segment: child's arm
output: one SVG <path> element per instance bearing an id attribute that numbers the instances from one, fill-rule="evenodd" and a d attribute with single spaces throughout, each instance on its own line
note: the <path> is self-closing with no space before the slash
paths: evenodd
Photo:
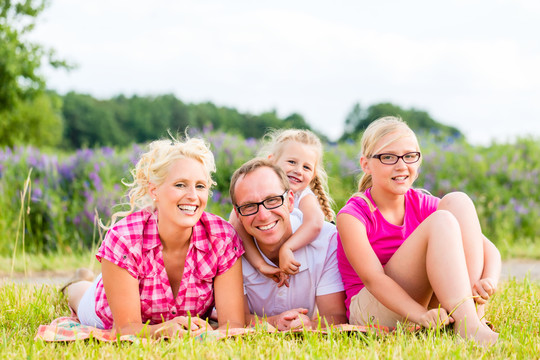
<path id="1" fill-rule="evenodd" d="M 496 291 L 501 272 L 501 257 L 499 251 L 491 241 L 487 237 L 483 236 L 484 264 L 484 268 L 481 277 L 473 286 L 473 295 L 476 296 L 475 301 L 480 304 L 485 304 L 488 300 Z"/>
<path id="2" fill-rule="evenodd" d="M 324 222 L 324 215 L 315 195 L 309 195 L 302 198 L 299 204 L 299 208 L 303 214 L 303 220 L 300 226 L 288 240 L 284 243 L 280 249 L 279 258 L 279 264 L 282 271 L 290 275 L 297 273 L 301 264 L 295 260 L 293 252 L 307 245 L 316 239 L 322 229 Z"/>
<path id="3" fill-rule="evenodd" d="M 278 283 L 278 286 L 286 285 L 288 286 L 287 278 L 285 274 L 283 274 L 279 268 L 271 266 L 265 262 L 262 256 L 256 247 L 253 238 L 244 228 L 235 211 L 233 210 L 230 215 L 229 221 L 233 226 L 243 243 L 245 251 L 244 255 L 250 264 L 261 273 Z"/>

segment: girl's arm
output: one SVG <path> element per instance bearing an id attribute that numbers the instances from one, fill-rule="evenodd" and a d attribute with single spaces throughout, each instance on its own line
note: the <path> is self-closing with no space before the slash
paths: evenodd
<path id="1" fill-rule="evenodd" d="M 484 262 L 484 267 L 482 275 L 482 278 L 488 278 L 492 279 L 495 285 L 497 285 L 501 274 L 501 269 L 502 265 L 500 252 L 496 247 L 487 237 L 483 236 Z"/>
<path id="2" fill-rule="evenodd" d="M 484 261 L 484 268 L 481 277 L 473 286 L 472 291 L 474 296 L 476 296 L 475 301 L 480 304 L 485 304 L 496 291 L 501 272 L 501 258 L 500 253 L 493 243 L 486 237 L 482 235 L 483 239 Z"/>
<path id="3" fill-rule="evenodd" d="M 438 315 L 436 310 L 428 310 L 420 304 L 415 301 L 402 287 L 391 278 L 385 274 L 384 270 L 368 239 L 365 226 L 356 218 L 350 214 L 342 213 L 337 216 L 337 226 L 343 248 L 349 262 L 363 282 L 366 287 L 376 299 L 389 309 L 398 314 L 416 323 L 427 327 L 443 323 L 443 319 L 439 319 L 440 315 Z"/>
<path id="4" fill-rule="evenodd" d="M 224 273 L 217 276 L 214 280 L 214 286 L 215 304 L 217 312 L 219 329 L 238 328 L 244 327 L 245 320 L 244 315 L 244 301 L 241 259 L 238 259 L 232 267 Z"/>
<path id="5" fill-rule="evenodd" d="M 180 316 L 166 322 L 154 325 L 147 325 L 142 323 L 138 280 L 131 276 L 126 270 L 107 260 L 102 259 L 102 276 L 104 288 L 114 321 L 113 327 L 115 331 L 123 335 L 130 334 L 146 337 L 150 336 L 155 337 L 172 337 L 181 335 L 187 332 L 187 326 L 191 323 L 191 330 L 196 333 L 204 331 L 207 323 L 200 318 L 194 317 L 190 319 L 184 316 Z"/>
<path id="6" fill-rule="evenodd" d="M 289 239 L 280 247 L 279 262 L 280 267 L 286 274 L 293 274 L 297 273 L 301 264 L 296 261 L 294 257 L 293 252 L 309 244 L 317 238 L 324 224 L 324 214 L 320 207 L 316 196 L 312 195 L 309 195 L 302 198 L 299 204 L 299 209 L 303 214 L 303 218 L 302 223 Z"/>
<path id="7" fill-rule="evenodd" d="M 229 221 L 233 226 L 242 241 L 245 252 L 243 256 L 247 259 L 250 264 L 261 273 L 278 283 L 278 286 L 282 286 L 283 284 L 288 285 L 286 276 L 281 271 L 279 268 L 271 266 L 265 261 L 255 245 L 253 238 L 244 228 L 237 214 L 234 210 L 230 213 Z"/>

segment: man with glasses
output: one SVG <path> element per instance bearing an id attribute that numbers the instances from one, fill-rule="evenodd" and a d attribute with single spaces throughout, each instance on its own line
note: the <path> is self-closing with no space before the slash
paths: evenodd
<path id="1" fill-rule="evenodd" d="M 290 277 L 288 286 L 278 287 L 274 281 L 259 272 L 244 259 L 242 264 L 244 279 L 246 319 L 253 324 L 256 318 L 263 319 L 280 330 L 288 330 L 303 327 L 316 327 L 318 321 L 317 312 L 321 319 L 321 326 L 328 324 L 346 323 L 345 294 L 337 263 L 336 252 L 336 227 L 326 221 L 317 239 L 293 253 L 301 265 L 298 273 Z M 266 262 L 272 266 L 279 267 L 279 249 L 301 224 L 302 213 L 293 207 L 294 199 L 288 179 L 283 170 L 266 159 L 253 159 L 242 166 L 232 175 L 230 193 L 237 217 L 245 229 L 254 239 L 257 247 Z"/>

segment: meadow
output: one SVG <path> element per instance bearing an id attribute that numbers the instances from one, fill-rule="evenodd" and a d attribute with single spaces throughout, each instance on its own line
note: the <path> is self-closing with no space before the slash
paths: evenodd
<path id="1" fill-rule="evenodd" d="M 365 358 L 369 359 L 390 358 L 539 358 L 540 350 L 540 284 L 527 279 L 503 279 L 487 310 L 487 317 L 500 334 L 500 341 L 494 346 L 486 349 L 459 339 L 447 328 L 440 331 L 422 330 L 414 333 L 400 329 L 388 335 L 335 333 L 324 335 L 305 332 L 299 335 L 258 332 L 253 335 L 218 341 L 198 341 L 189 337 L 149 343 L 103 343 L 93 340 L 64 343 L 48 343 L 33 340 L 39 324 L 47 324 L 57 317 L 70 315 L 65 299 L 54 285 L 16 284 L 8 281 L 0 284 L 0 358 L 38 358 L 42 359 L 73 358 L 141 358 L 156 359 L 186 357 L 217 359 L 226 358 Z M 73 269 L 81 264 L 95 268 L 95 259 L 92 255 L 103 234 L 97 224 L 99 217 L 106 223 L 112 212 L 122 208 L 125 191 L 120 179 L 130 180 L 129 171 L 145 146 L 134 145 L 127 148 L 111 148 L 83 149 L 73 152 L 46 151 L 30 147 L 7 148 L 0 150 L 0 204 L 3 213 L 0 219 L 0 273 L 47 270 Z M 475 146 L 449 139 L 441 143 L 428 135 L 422 138 L 423 163 L 417 185 L 438 196 L 457 190 L 468 192 L 476 204 L 484 233 L 493 240 L 506 258 L 517 257 L 540 258 L 540 246 L 536 240 L 540 234 L 540 209 L 538 190 L 540 140 L 525 138 L 510 143 Z M 226 217 L 231 208 L 228 190 L 230 176 L 237 167 L 257 153 L 258 141 L 229 134 L 211 132 L 202 134 L 210 143 L 215 155 L 218 171 L 214 178 L 218 184 L 213 190 L 207 210 Z M 329 175 L 329 187 L 337 211 L 356 190 L 359 173 L 357 143 L 325 144 L 325 166 Z"/>
<path id="2" fill-rule="evenodd" d="M 306 332 L 296 335 L 285 333 L 270 334 L 259 330 L 253 335 L 216 341 L 206 340 L 197 340 L 188 337 L 145 343 L 106 343 L 91 339 L 85 341 L 48 343 L 40 340 L 33 340 L 39 324 L 47 324 L 57 317 L 70 315 L 65 300 L 55 286 L 47 285 L 40 286 L 5 284 L 0 287 L 0 358 L 19 359 L 23 358 L 30 359 L 99 359 L 103 358 L 148 359 L 196 358 L 215 359 L 287 359 L 291 358 L 306 359 L 328 358 L 343 359 L 404 359 L 408 358 L 421 359 L 446 358 L 467 359 L 473 358 L 492 359 L 529 359 L 538 358 L 540 353 L 540 337 L 538 324 L 540 320 L 540 284 L 531 282 L 527 278 L 518 281 L 514 279 L 503 282 L 489 304 L 486 316 L 500 334 L 499 340 L 493 347 L 483 348 L 457 337 L 448 329 L 437 331 L 424 329 L 413 333 L 401 328 L 390 334 L 378 334 L 374 333 L 358 334 L 334 333 L 327 335 Z"/>
<path id="3" fill-rule="evenodd" d="M 0 256 L 9 256 L 23 252 L 37 254 L 71 254 L 91 251 L 100 241 L 102 234 L 97 222 L 99 218 L 106 224 L 112 212 L 123 208 L 126 198 L 121 180 L 131 180 L 129 172 L 144 147 L 141 143 L 125 148 L 110 148 L 82 149 L 72 152 L 47 151 L 30 147 L 0 148 L 0 205 L 2 212 L 0 219 Z M 442 196 L 451 191 L 465 191 L 475 202 L 484 233 L 498 246 L 505 258 L 514 257 L 540 258 L 540 208 L 539 184 L 540 172 L 540 139 L 523 138 L 511 143 L 494 143 L 488 146 L 475 146 L 451 138 L 441 141 L 427 134 L 420 137 L 423 154 L 423 162 L 416 186 L 426 189 L 435 195 Z M 206 132 L 198 135 L 207 139 L 216 157 L 217 172 L 214 176 L 218 186 L 213 189 L 207 210 L 226 218 L 231 208 L 228 190 L 230 177 L 237 167 L 255 155 L 260 146 L 258 141 L 224 133 Z M 356 190 L 359 175 L 358 158 L 359 147 L 355 142 L 325 145 L 324 164 L 329 176 L 329 191 L 335 202 L 334 210 L 339 210 Z"/>

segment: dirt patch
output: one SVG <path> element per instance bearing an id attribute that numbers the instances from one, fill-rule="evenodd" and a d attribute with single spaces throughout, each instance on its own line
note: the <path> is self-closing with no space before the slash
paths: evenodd
<path id="1" fill-rule="evenodd" d="M 12 275 L 4 273 L 0 273 L 0 285 L 8 282 L 15 283 L 25 283 L 38 285 L 42 284 L 63 285 L 72 275 L 74 271 L 41 271 L 39 272 L 30 272 L 25 275 L 24 273 L 16 273 Z M 528 276 L 531 281 L 540 282 L 540 260 L 511 259 L 503 262 L 502 266 L 501 281 L 507 281 L 511 279 L 521 280 Z"/>
<path id="2" fill-rule="evenodd" d="M 514 278 L 518 280 L 525 278 L 525 276 L 529 276 L 529 279 L 535 281 L 540 281 L 540 260 L 511 259 L 503 262 L 502 267 L 501 277 L 501 281 L 509 280 Z"/>

